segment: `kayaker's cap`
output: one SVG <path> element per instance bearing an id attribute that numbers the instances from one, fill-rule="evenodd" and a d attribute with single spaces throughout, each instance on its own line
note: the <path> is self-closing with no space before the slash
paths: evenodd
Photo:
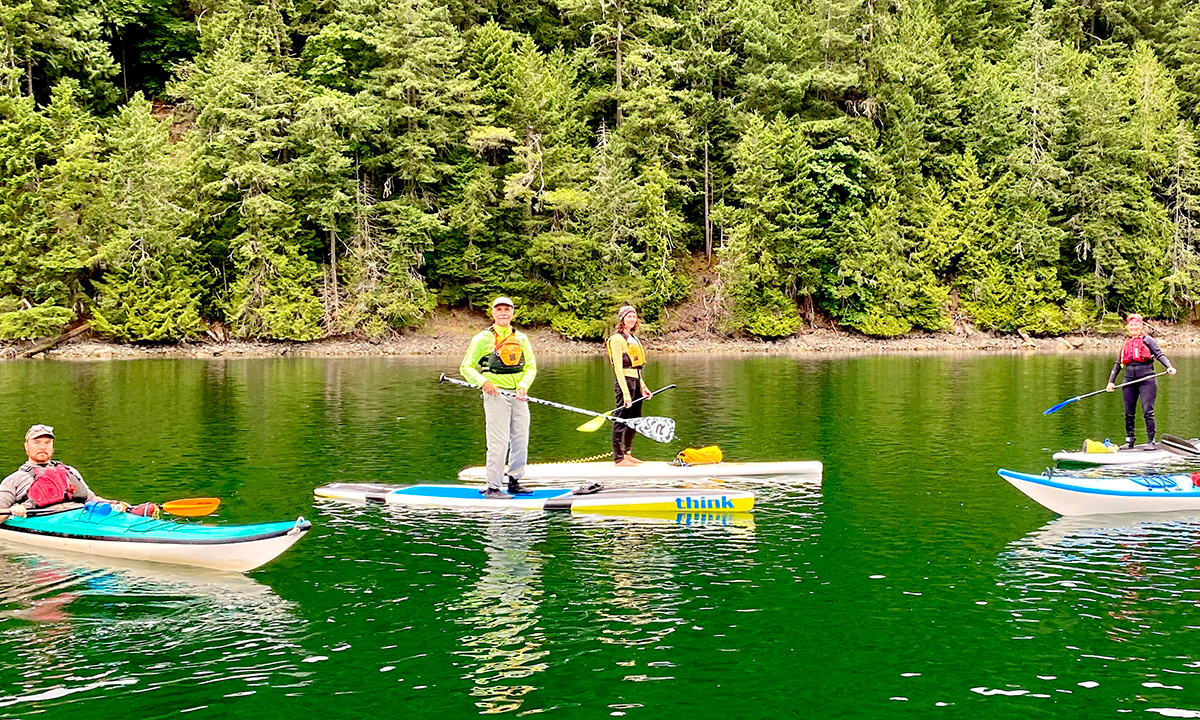
<path id="1" fill-rule="evenodd" d="M 635 313 L 636 309 L 630 305 L 626 305 L 621 307 L 618 313 L 618 327 L 622 326 L 624 321 L 625 317 L 631 313 Z"/>
<path id="2" fill-rule="evenodd" d="M 1135 322 L 1142 323 L 1144 322 L 1142 315 L 1138 314 L 1130 314 L 1127 319 L 1127 323 L 1131 323 Z"/>
<path id="3" fill-rule="evenodd" d="M 511 299 L 505 296 L 499 296 L 493 300 L 491 304 L 491 308 L 494 309 L 500 305 L 506 305 L 511 308 L 515 308 L 515 305 Z"/>
<path id="4" fill-rule="evenodd" d="M 42 424 L 35 424 L 29 428 L 25 435 L 25 440 L 33 439 L 39 437 L 47 437 L 54 438 L 54 434 L 53 427 Z"/>

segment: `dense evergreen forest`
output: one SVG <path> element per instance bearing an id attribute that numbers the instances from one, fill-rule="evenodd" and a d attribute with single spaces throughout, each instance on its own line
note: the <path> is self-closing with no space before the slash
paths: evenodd
<path id="1" fill-rule="evenodd" d="M 1200 5 L 1188 0 L 72 0 L 0 0 L 0 338 L 53 334 L 80 317 L 119 341 L 168 341 L 186 338 L 217 322 L 244 338 L 308 339 L 347 334 L 374 336 L 421 324 L 435 306 L 482 307 L 498 292 L 518 299 L 520 324 L 547 323 L 570 337 L 599 337 L 619 305 L 631 301 L 651 320 L 689 296 L 691 269 L 710 263 L 725 329 L 762 337 L 784 337 L 821 317 L 878 337 L 955 326 L 1049 334 L 1097 326 L 1115 313 L 1134 311 L 1161 318 L 1194 318 L 1200 298 L 1200 149 Z"/>

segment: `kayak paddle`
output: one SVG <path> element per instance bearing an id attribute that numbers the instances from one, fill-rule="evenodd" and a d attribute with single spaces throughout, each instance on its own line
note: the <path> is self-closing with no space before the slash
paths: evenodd
<path id="1" fill-rule="evenodd" d="M 1106 388 L 1078 396 L 1073 397 L 1054 406 L 1044 411 L 1043 415 L 1051 414 L 1070 404 L 1085 398 L 1106 392 Z M 1137 379 L 1114 386 L 1114 390 L 1123 387 L 1139 383 L 1152 378 L 1167 374 L 1167 370 L 1147 377 Z"/>
<path id="2" fill-rule="evenodd" d="M 1195 443 L 1169 434 L 1165 434 L 1160 437 L 1159 443 L 1167 450 L 1177 455 L 1181 455 L 1187 457 L 1195 457 L 1200 456 L 1200 447 L 1197 447 Z"/>
<path id="3" fill-rule="evenodd" d="M 625 424 L 637 432 L 657 442 L 666 443 L 674 439 L 675 421 L 670 418 L 653 416 L 625 419 L 590 411 L 575 407 L 527 396 L 527 401 L 595 417 L 601 417 Z M 448 382 L 461 386 L 481 390 L 479 386 L 441 374 L 439 382 Z M 515 398 L 517 393 L 506 390 L 499 390 L 500 394 Z"/>
<path id="4" fill-rule="evenodd" d="M 593 432 L 600 428 L 608 419 L 604 416 L 599 416 L 580 425 L 577 430 L 581 432 Z M 676 385 L 672 384 L 651 392 L 650 398 L 662 392 L 676 387 Z M 631 402 L 631 406 L 647 398 L 644 396 L 640 396 Z M 624 406 L 619 406 L 610 412 L 619 411 Z"/>
<path id="5" fill-rule="evenodd" d="M 171 501 L 161 504 L 162 510 L 169 514 L 185 517 L 194 517 L 207 515 L 215 511 L 222 501 L 218 498 L 192 498 Z"/>

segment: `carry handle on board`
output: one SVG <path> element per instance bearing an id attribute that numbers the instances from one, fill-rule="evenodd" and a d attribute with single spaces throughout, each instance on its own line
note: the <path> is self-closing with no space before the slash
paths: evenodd
<path id="1" fill-rule="evenodd" d="M 620 422 L 631 428 L 640 434 L 661 443 L 667 443 L 674 439 L 675 421 L 670 418 L 653 416 L 624 419 L 571 406 L 527 396 L 527 401 L 595 417 L 604 417 L 615 422 Z M 439 382 L 447 382 L 464 387 L 482 389 L 477 385 L 441 374 Z M 517 397 L 517 393 L 506 390 L 497 390 L 500 394 L 512 397 Z"/>

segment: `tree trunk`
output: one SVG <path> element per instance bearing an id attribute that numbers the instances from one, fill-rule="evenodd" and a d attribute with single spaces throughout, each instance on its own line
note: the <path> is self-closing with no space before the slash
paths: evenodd
<path id="1" fill-rule="evenodd" d="M 704 220 L 705 242 L 705 252 L 706 260 L 711 267 L 713 249 L 712 236 L 712 226 L 710 214 L 711 206 L 711 179 L 709 159 L 709 143 L 707 135 L 704 146 Z"/>
<path id="2" fill-rule="evenodd" d="M 622 120 L 621 99 L 623 87 L 622 69 L 623 35 L 623 20 L 621 16 L 622 9 L 619 3 L 616 10 L 617 14 L 617 33 L 615 53 L 615 76 L 616 113 L 614 126 L 619 126 Z"/>

